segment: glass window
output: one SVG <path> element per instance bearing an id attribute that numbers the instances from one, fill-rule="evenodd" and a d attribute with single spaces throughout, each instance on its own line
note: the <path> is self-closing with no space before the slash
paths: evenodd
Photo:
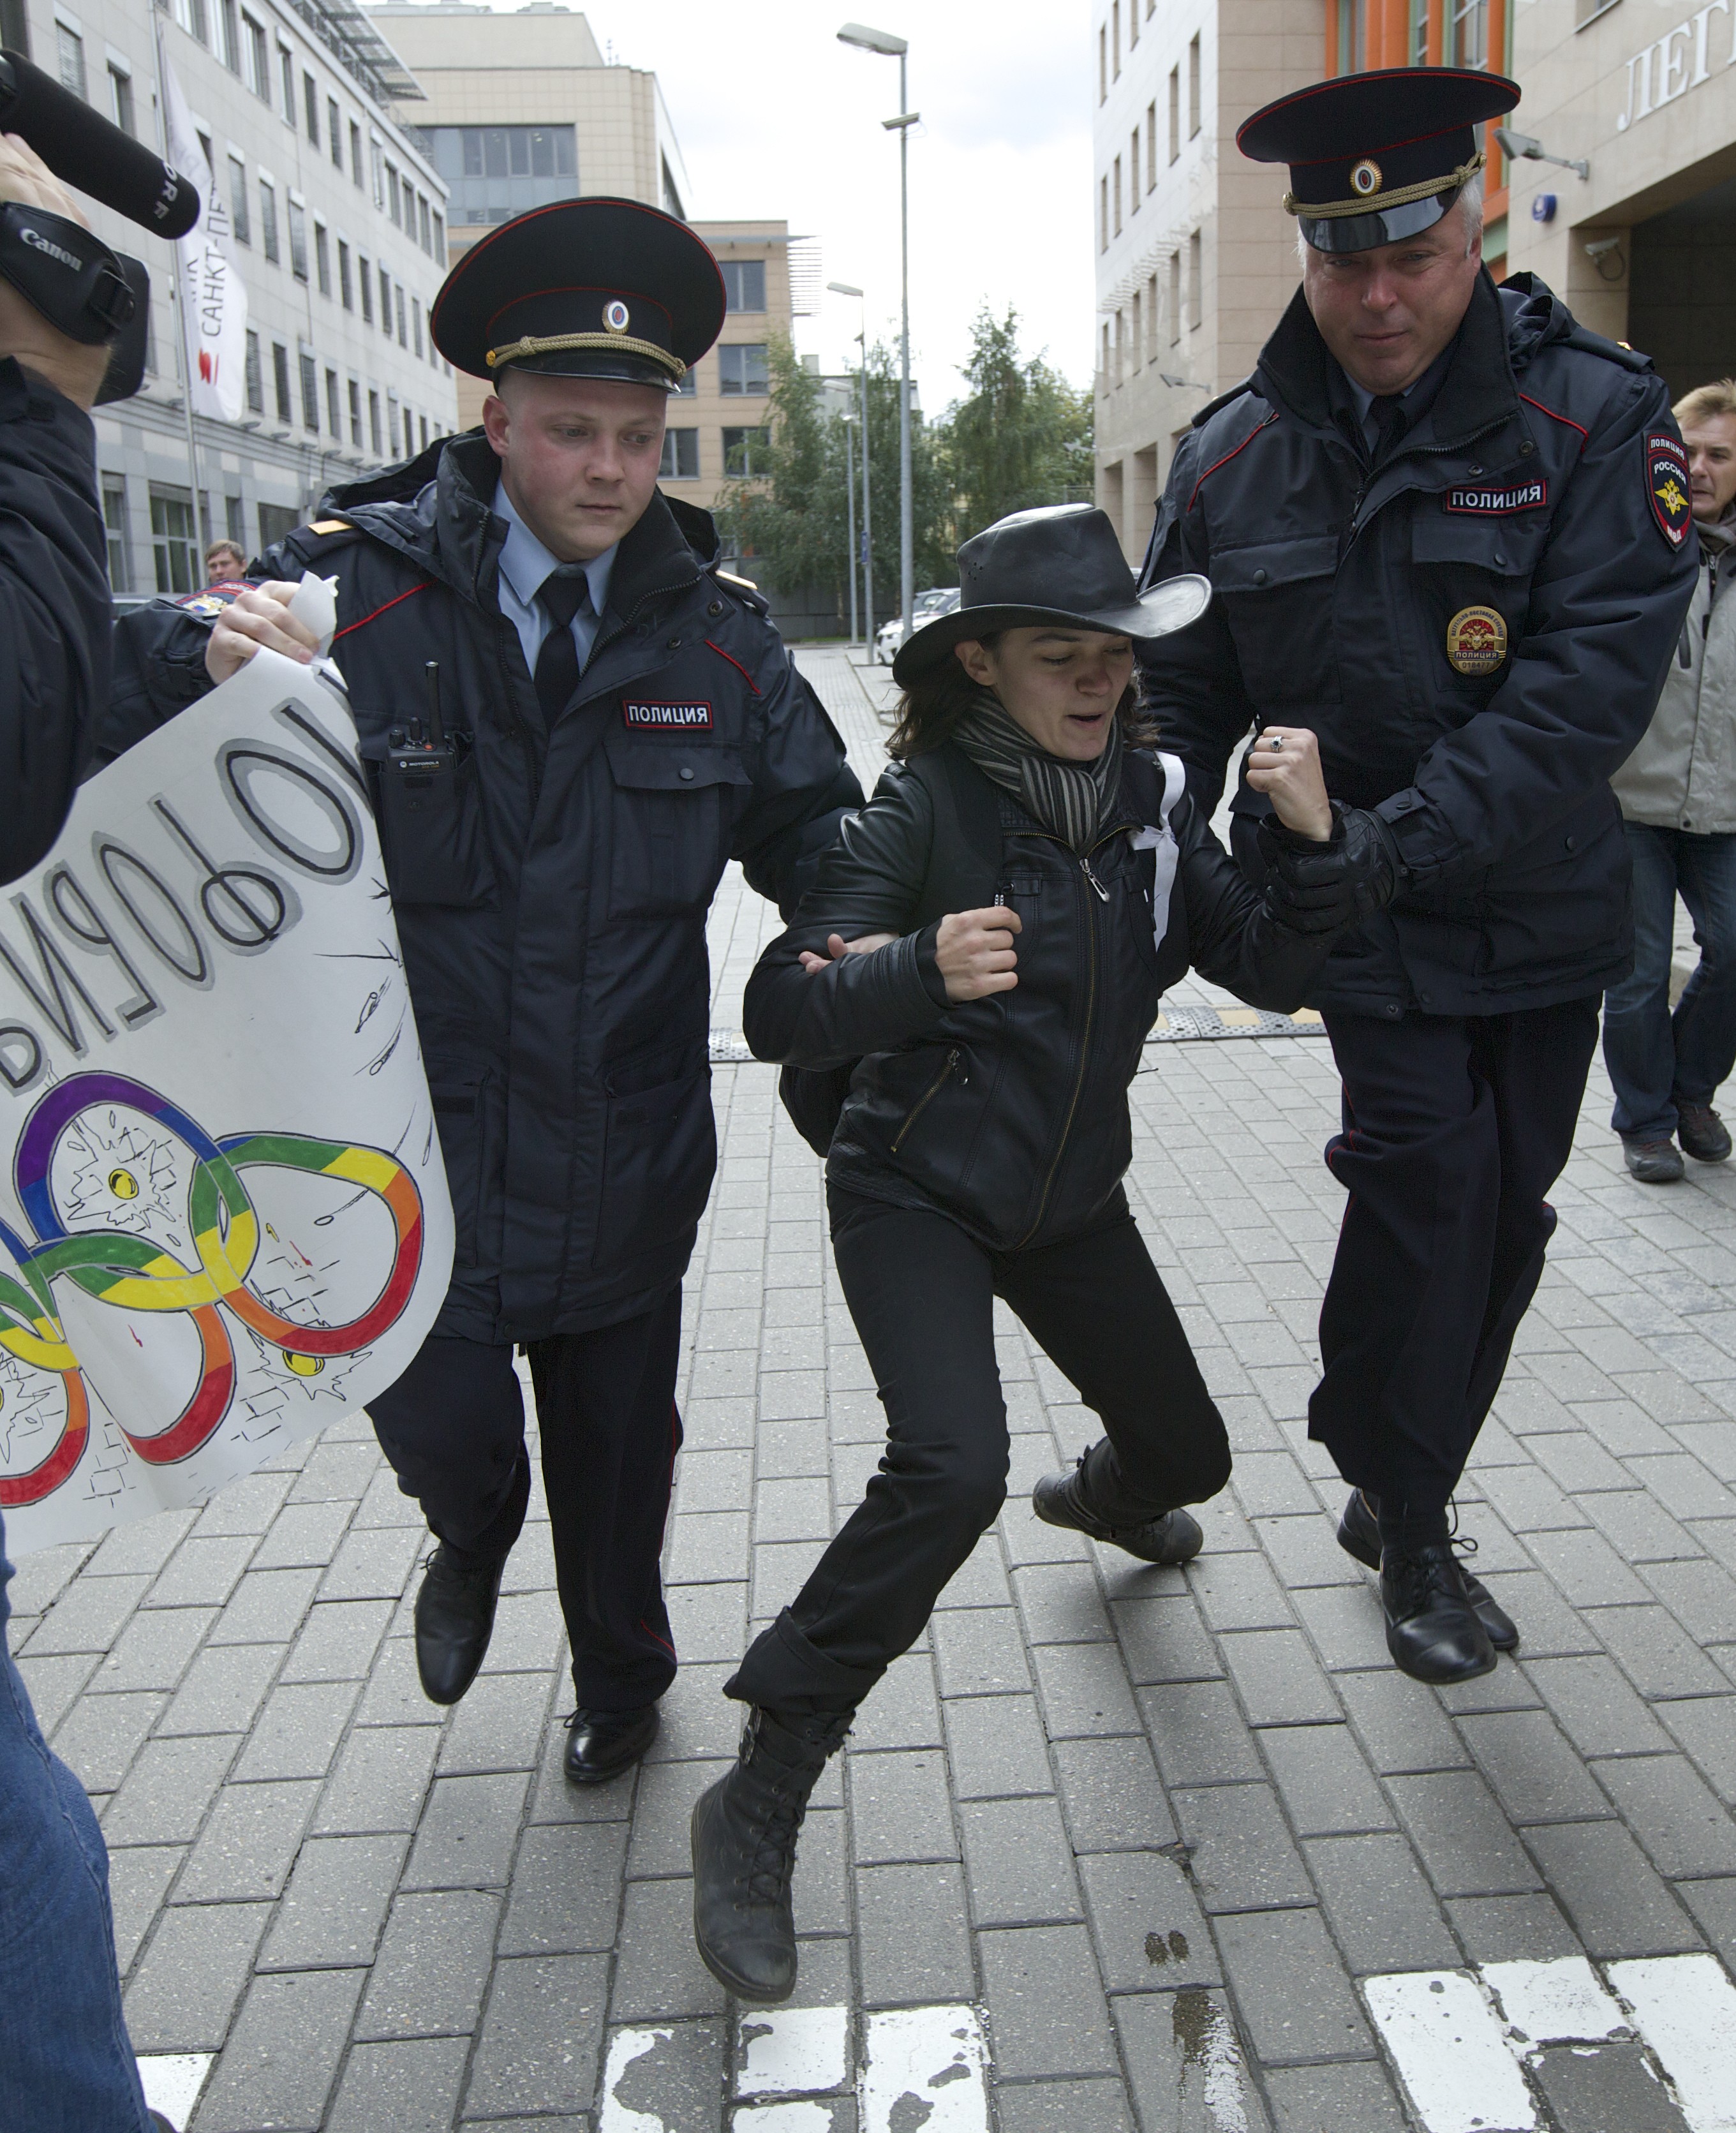
<path id="1" fill-rule="evenodd" d="M 228 157 L 228 196 L 232 227 L 236 240 L 244 245 L 251 245 L 252 234 L 245 166 L 242 159 L 232 154 Z"/>
<path id="2" fill-rule="evenodd" d="M 444 218 L 437 209 L 431 214 L 432 235 L 431 255 L 438 265 L 444 267 L 446 262 L 445 232 Z"/>
<path id="3" fill-rule="evenodd" d="M 287 204 L 291 271 L 296 277 L 304 282 L 309 280 L 309 264 L 305 209 L 291 197 Z"/>
<path id="4" fill-rule="evenodd" d="M 243 67 L 243 48 L 236 0 L 219 0 L 217 14 L 220 38 L 220 57 L 226 66 L 238 75 L 242 74 Z"/>
<path id="5" fill-rule="evenodd" d="M 726 396 L 756 396 L 767 394 L 769 388 L 767 344 L 738 344 L 722 345 L 718 350 L 720 376 L 720 392 Z"/>
<path id="6" fill-rule="evenodd" d="M 358 256 L 358 267 L 362 315 L 364 322 L 372 325 L 374 318 L 373 273 L 369 261 L 365 256 Z"/>
<path id="7" fill-rule="evenodd" d="M 317 366 L 313 355 L 304 349 L 298 353 L 302 423 L 304 429 L 317 433 L 320 426 Z"/>
<path id="8" fill-rule="evenodd" d="M 430 203 L 425 195 L 418 193 L 416 196 L 418 241 L 426 253 L 432 253 L 433 248 Z"/>
<path id="9" fill-rule="evenodd" d="M 111 115 L 115 124 L 129 137 L 136 134 L 132 81 L 129 73 L 110 61 L 108 70 Z"/>
<path id="10" fill-rule="evenodd" d="M 316 221 L 315 226 L 315 255 L 317 285 L 320 293 L 329 298 L 332 293 L 329 239 L 327 229 L 324 224 Z"/>
<path id="11" fill-rule="evenodd" d="M 268 550 L 284 539 L 304 522 L 304 514 L 294 508 L 261 502 L 258 507 L 261 551 Z"/>
<path id="12" fill-rule="evenodd" d="M 244 509 L 243 499 L 238 494 L 225 496 L 225 530 L 228 537 L 246 554 L 246 543 L 244 528 Z"/>
<path id="13" fill-rule="evenodd" d="M 386 205 L 385 180 L 385 161 L 378 145 L 373 145 L 371 151 L 372 190 L 374 205 L 383 212 Z"/>
<path id="14" fill-rule="evenodd" d="M 394 225 L 402 227 L 402 210 L 399 176 L 396 166 L 388 160 L 385 165 L 388 213 Z"/>
<path id="15" fill-rule="evenodd" d="M 279 46 L 280 70 L 282 88 L 282 116 L 292 127 L 296 123 L 295 68 L 293 54 L 287 46 Z"/>
<path id="16" fill-rule="evenodd" d="M 353 290 L 350 248 L 345 241 L 339 239 L 337 245 L 339 296 L 343 307 L 347 311 L 353 310 Z"/>
<path id="17" fill-rule="evenodd" d="M 675 390 L 676 397 L 694 397 L 697 391 L 697 365 L 690 365 Z"/>
<path id="18" fill-rule="evenodd" d="M 340 171 L 344 166 L 344 147 L 342 113 L 335 99 L 328 98 L 326 105 L 327 145 L 331 161 Z"/>
<path id="19" fill-rule="evenodd" d="M 287 426 L 292 420 L 289 364 L 287 347 L 281 342 L 273 342 L 272 349 L 276 412 L 277 421 Z"/>
<path id="20" fill-rule="evenodd" d="M 499 224 L 526 210 L 577 193 L 575 131 L 571 126 L 556 127 L 435 127 L 426 130 L 430 156 L 449 190 L 448 217 L 459 227 Z"/>
<path id="21" fill-rule="evenodd" d="M 396 286 L 397 336 L 400 345 L 407 349 L 409 344 L 407 334 L 406 293 L 403 285 L 400 282 Z"/>
<path id="22" fill-rule="evenodd" d="M 1488 0 L 1451 0 L 1446 64 L 1469 69 L 1480 69 L 1488 65 Z"/>
<path id="23" fill-rule="evenodd" d="M 118 593 L 132 590 L 126 484 L 123 474 L 106 473 L 102 475 L 102 506 L 105 531 L 108 575 L 112 590 Z"/>
<path id="24" fill-rule="evenodd" d="M 89 98 L 83 38 L 58 21 L 55 25 L 60 80 L 63 87 L 82 99 Z"/>
<path id="25" fill-rule="evenodd" d="M 331 434 L 342 440 L 343 428 L 339 376 L 336 370 L 328 368 L 325 372 L 327 426 Z"/>
<path id="26" fill-rule="evenodd" d="M 763 312 L 766 309 L 765 290 L 765 262 L 762 260 L 720 262 L 726 296 L 726 307 L 729 311 Z"/>
<path id="27" fill-rule="evenodd" d="M 203 573 L 190 490 L 152 484 L 150 487 L 150 505 L 156 587 L 158 594 L 183 594 L 196 590 L 203 584 Z"/>
<path id="28" fill-rule="evenodd" d="M 666 428 L 659 471 L 660 479 L 697 480 L 700 477 L 699 431 L 695 427 Z"/>
<path id="29" fill-rule="evenodd" d="M 410 306 L 412 322 L 412 342 L 414 352 L 418 359 L 421 359 L 423 352 L 421 311 L 419 301 L 412 299 Z"/>
<path id="30" fill-rule="evenodd" d="M 372 449 L 376 459 L 382 458 L 384 450 L 379 393 L 371 388 L 368 394 L 369 426 Z"/>
<path id="31" fill-rule="evenodd" d="M 262 245 L 265 258 L 270 262 L 277 262 L 281 257 L 275 185 L 262 177 L 259 183 Z"/>
<path id="32" fill-rule="evenodd" d="M 735 478 L 753 478 L 767 474 L 767 454 L 770 432 L 763 427 L 724 428 L 722 436 L 725 473 Z"/>
<path id="33" fill-rule="evenodd" d="M 319 89 L 315 78 L 311 74 L 304 74 L 302 79 L 305 124 L 308 139 L 317 147 L 320 141 L 319 118 Z"/>
<path id="34" fill-rule="evenodd" d="M 1201 123 L 1201 48 L 1200 34 L 1196 32 L 1190 41 L 1188 51 L 1188 129 L 1190 140 L 1200 133 Z"/>
<path id="35" fill-rule="evenodd" d="M 362 449 L 363 443 L 361 390 L 358 382 L 351 378 L 347 385 L 349 422 L 350 441 L 356 449 Z"/>
<path id="36" fill-rule="evenodd" d="M 268 104 L 271 97 L 267 40 L 263 26 L 244 12 L 242 17 L 243 50 L 243 75 L 248 88 Z"/>
<path id="37" fill-rule="evenodd" d="M 428 449 L 430 441 L 428 419 L 425 414 L 418 416 L 421 449 L 425 451 Z"/>
<path id="38" fill-rule="evenodd" d="M 265 412 L 264 394 L 259 336 L 256 330 L 248 328 L 246 331 L 245 378 L 246 405 L 251 412 L 262 415 Z"/>
<path id="39" fill-rule="evenodd" d="M 349 128 L 350 146 L 350 172 L 354 184 L 359 188 L 363 185 L 363 163 L 361 128 L 358 123 L 351 120 Z"/>

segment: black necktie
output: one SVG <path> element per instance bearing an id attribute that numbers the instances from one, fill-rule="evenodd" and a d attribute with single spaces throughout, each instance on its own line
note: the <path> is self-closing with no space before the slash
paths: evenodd
<path id="1" fill-rule="evenodd" d="M 584 566 L 563 566 L 546 577 L 536 596 L 551 625 L 538 652 L 534 676 L 535 686 L 546 720 L 551 723 L 560 716 L 577 691 L 582 670 L 570 627 L 576 614 L 589 604 L 589 588 Z"/>
<path id="2" fill-rule="evenodd" d="M 1397 443 L 1407 427 L 1406 412 L 1402 396 L 1374 396 L 1371 401 L 1369 412 L 1378 434 L 1373 455 L 1377 460 L 1383 459 Z"/>

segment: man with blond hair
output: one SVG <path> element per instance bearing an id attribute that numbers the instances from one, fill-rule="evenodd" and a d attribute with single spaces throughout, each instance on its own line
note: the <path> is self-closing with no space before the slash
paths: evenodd
<path id="1" fill-rule="evenodd" d="M 1733 1140 L 1711 1101 L 1736 1062 L 1736 603 L 1729 597 L 1736 535 L 1736 379 L 1728 377 L 1690 391 L 1673 408 L 1688 457 L 1691 508 L 1698 532 L 1701 570 L 1652 720 L 1639 745 L 1613 779 L 1633 869 L 1635 962 L 1633 975 L 1610 989 L 1604 1003 L 1604 1052 L 1616 1097 L 1612 1120 L 1629 1172 L 1646 1184 L 1681 1180 L 1684 1153 L 1705 1163 L 1728 1159 Z M 1669 1002 L 1676 896 L 1687 906 L 1701 955 L 1672 1014 Z"/>

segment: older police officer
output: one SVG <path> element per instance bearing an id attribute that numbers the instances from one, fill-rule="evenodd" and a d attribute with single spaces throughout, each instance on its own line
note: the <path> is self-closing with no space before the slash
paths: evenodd
<path id="1" fill-rule="evenodd" d="M 1313 728 L 1332 795 L 1373 814 L 1390 860 L 1380 908 L 1337 947 L 1315 991 L 1344 1081 L 1343 1125 L 1326 1158 L 1349 1197 L 1320 1324 L 1323 1371 L 1309 1423 L 1354 1487 L 1339 1538 L 1380 1574 L 1389 1650 L 1416 1678 L 1450 1682 L 1488 1672 L 1518 1633 L 1450 1546 L 1449 1505 L 1539 1278 L 1555 1217 L 1544 1197 L 1566 1160 L 1596 1035 L 1599 993 L 1630 967 L 1629 868 L 1609 779 L 1645 729 L 1695 578 L 1687 468 L 1663 384 L 1646 358 L 1588 333 L 1534 277 L 1495 286 L 1480 266 L 1482 157 L 1474 128 L 1517 102 L 1517 85 L 1487 73 L 1418 67 L 1339 78 L 1282 99 L 1247 121 L 1237 137 L 1250 158 L 1287 163 L 1302 243 L 1303 282 L 1248 381 L 1202 412 L 1176 454 L 1143 579 L 1206 571 L 1219 595 L 1203 624 L 1167 642 L 1147 685 L 1165 734 L 1209 801 L 1251 725 L 1256 766 L 1270 759 L 1266 724 Z M 1233 802 L 1243 865 L 1258 866 L 1252 831 L 1267 804 L 1244 782 Z"/>
<path id="2" fill-rule="evenodd" d="M 680 1423 L 674 1401 L 683 1276 L 715 1164 L 708 1064 L 707 907 L 729 858 L 789 912 L 858 788 L 836 734 L 749 587 L 718 571 L 710 518 L 656 489 L 667 395 L 714 340 L 725 307 L 718 264 L 686 226 L 641 204 L 591 197 L 532 211 L 482 238 L 454 269 L 430 314 L 435 343 L 458 368 L 494 381 L 482 427 L 330 500 L 333 509 L 266 556 L 257 589 L 202 596 L 128 626 L 111 749 L 267 645 L 306 656 L 283 602 L 304 566 L 339 577 L 337 654 L 376 786 L 387 869 L 457 1219 L 456 1265 L 443 1316 L 406 1377 L 370 1408 L 380 1442 L 439 1539 L 416 1605 L 417 1659 L 426 1694 L 445 1705 L 464 1695 L 486 1654 L 503 1565 L 525 1518 L 530 1479 L 513 1343 L 528 1346 L 558 1578 L 579 1706 L 564 1765 L 576 1783 L 606 1780 L 644 1754 L 676 1662 L 657 1567 Z"/>

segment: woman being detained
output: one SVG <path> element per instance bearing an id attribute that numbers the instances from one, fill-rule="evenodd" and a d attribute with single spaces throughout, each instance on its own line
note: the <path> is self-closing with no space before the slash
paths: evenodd
<path id="1" fill-rule="evenodd" d="M 865 809 L 849 818 L 791 928 L 766 949 L 748 986 L 744 1025 L 755 1056 L 818 1070 L 855 1063 L 826 1159 L 830 1229 L 839 1277 L 887 1413 L 887 1447 L 865 1495 L 792 1603 L 753 1644 L 724 1692 L 750 1706 L 738 1761 L 693 1812 L 695 1939 L 707 1967 L 740 2000 L 768 2005 L 788 1997 L 797 1972 L 790 1890 L 797 1832 L 811 1788 L 866 1694 L 921 1633 L 938 1596 L 1004 1503 L 1010 1445 L 992 1330 L 994 1298 L 1006 1302 L 1102 1421 L 1105 1433 L 1068 1472 L 1036 1485 L 1035 1513 L 1155 1563 L 1181 1564 L 1200 1548 L 1201 1529 L 1181 1506 L 1215 1495 L 1231 1471 L 1226 1432 L 1129 1208 L 1122 1182 L 1132 1156 L 1128 1091 L 1166 988 L 1192 967 L 1262 1009 L 1299 1006 L 1339 927 L 1353 920 L 1373 832 L 1329 804 L 1311 732 L 1263 729 L 1250 775 L 1278 817 L 1262 835 L 1270 885 L 1256 891 L 1218 842 L 1139 712 L 1133 655 L 1204 611 L 1205 580 L 1175 580 L 1140 599 L 1108 517 L 1087 506 L 1011 516 L 959 550 L 963 606 L 912 633 L 893 664 L 904 692 L 887 770 Z"/>

